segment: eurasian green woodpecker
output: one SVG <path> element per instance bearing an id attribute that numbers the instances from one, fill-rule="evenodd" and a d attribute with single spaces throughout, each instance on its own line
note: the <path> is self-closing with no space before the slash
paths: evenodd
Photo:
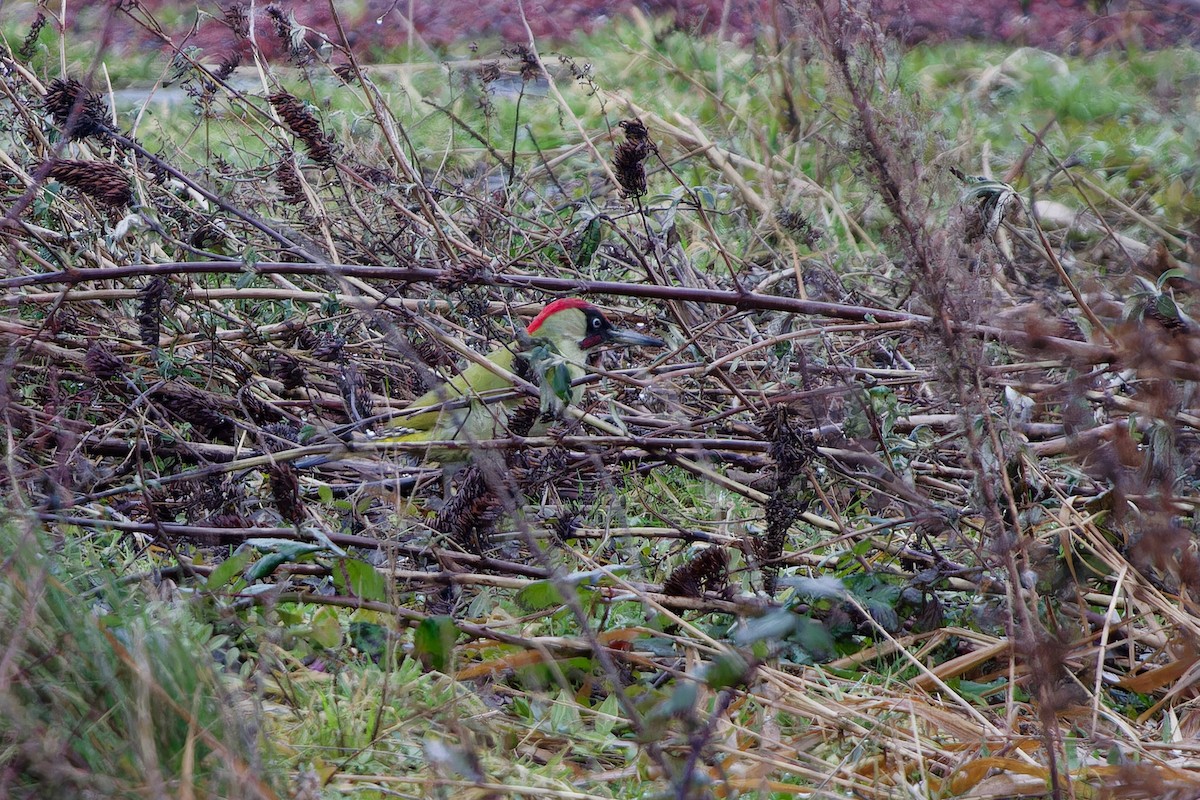
<path id="1" fill-rule="evenodd" d="M 508 436 L 509 414 L 524 401 L 509 378 L 497 373 L 512 373 L 540 387 L 543 413 L 553 406 L 579 402 L 583 387 L 573 384 L 587 372 L 587 352 L 605 344 L 663 347 L 663 340 L 614 326 L 598 308 L 578 298 L 553 300 L 533 319 L 518 342 L 495 349 L 485 357 L 497 370 L 476 362 L 440 386 L 423 395 L 393 416 L 381 440 L 396 442 L 448 441 L 467 442 L 487 440 Z M 436 460 L 464 459 L 470 450 L 450 451 L 444 448 L 429 453 Z M 304 469 L 340 457 L 334 455 L 300 459 L 295 465 Z M 547 425 L 539 420 L 530 432 L 535 435 L 545 430 Z"/>

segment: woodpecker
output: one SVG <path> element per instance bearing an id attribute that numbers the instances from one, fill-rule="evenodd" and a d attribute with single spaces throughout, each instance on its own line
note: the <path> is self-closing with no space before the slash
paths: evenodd
<path id="1" fill-rule="evenodd" d="M 614 326 L 598 308 L 578 298 L 563 298 L 549 303 L 532 321 L 517 342 L 492 350 L 485 359 L 500 370 L 494 371 L 477 362 L 419 398 L 393 416 L 380 440 L 394 442 L 450 441 L 469 442 L 507 437 L 509 416 L 524 400 L 509 379 L 497 372 L 512 373 L 538 386 L 541 394 L 541 415 L 529 433 L 536 435 L 548 427 L 546 422 L 560 406 L 579 402 L 583 387 L 573 384 L 587 372 L 587 353 L 605 344 L 658 347 L 666 345 L 661 339 Z M 470 449 L 442 449 L 429 452 L 432 459 L 442 461 L 467 458 Z M 345 454 L 304 458 L 295 463 L 300 468 L 319 465 Z"/>

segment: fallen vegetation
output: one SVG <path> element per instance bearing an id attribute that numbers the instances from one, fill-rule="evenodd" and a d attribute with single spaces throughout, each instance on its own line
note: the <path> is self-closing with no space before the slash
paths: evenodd
<path id="1" fill-rule="evenodd" d="M 105 84 L 105 55 L 77 64 L 69 37 L 44 21 L 9 38 L 0 108 L 4 318 L 5 528 L 0 595 L 0 794 L 210 797 L 871 797 L 1196 797 L 1200 628 L 1195 607 L 1199 327 L 1189 314 L 1199 280 L 1196 52 L 1113 53 L 1078 62 L 1033 49 L 895 49 L 858 5 L 780 4 L 781 31 L 738 49 L 642 20 L 614 25 L 560 56 L 523 43 L 446 60 L 376 66 L 269 5 L 252 28 L 241 4 L 202 24 L 226 26 L 247 55 L 238 62 L 179 47 L 135 99 Z M 620 322 L 668 340 L 663 352 L 615 351 L 601 355 L 581 401 L 545 435 L 496 439 L 505 469 L 443 471 L 416 446 L 373 438 L 389 415 L 521 328 L 552 297 L 585 296 Z M 303 470 L 296 460 L 349 446 L 351 457 Z M 286 46 L 291 65 L 268 63 L 255 36 Z M 141 6 L 112 11 L 166 37 Z"/>

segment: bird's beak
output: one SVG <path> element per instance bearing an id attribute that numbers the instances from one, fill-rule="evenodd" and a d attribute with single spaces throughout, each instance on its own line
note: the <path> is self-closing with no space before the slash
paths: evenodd
<path id="1" fill-rule="evenodd" d="M 661 339 L 643 334 L 630 329 L 613 327 L 608 330 L 605 338 L 608 342 L 630 346 L 663 347 L 667 344 Z"/>

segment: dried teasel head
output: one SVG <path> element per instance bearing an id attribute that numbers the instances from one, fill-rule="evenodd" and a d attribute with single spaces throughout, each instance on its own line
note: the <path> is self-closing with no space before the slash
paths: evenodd
<path id="1" fill-rule="evenodd" d="M 109 162 L 61 159 L 57 159 L 44 165 L 47 177 L 54 179 L 87 195 L 100 204 L 114 209 L 130 205 L 133 201 L 133 193 L 131 184 L 121 168 Z"/>
<path id="2" fill-rule="evenodd" d="M 639 197 L 646 194 L 647 188 L 646 174 L 643 162 L 652 151 L 647 129 L 639 118 L 623 120 L 617 124 L 625 131 L 625 140 L 618 145 L 614 159 L 614 171 L 624 197 L 629 198 Z"/>

